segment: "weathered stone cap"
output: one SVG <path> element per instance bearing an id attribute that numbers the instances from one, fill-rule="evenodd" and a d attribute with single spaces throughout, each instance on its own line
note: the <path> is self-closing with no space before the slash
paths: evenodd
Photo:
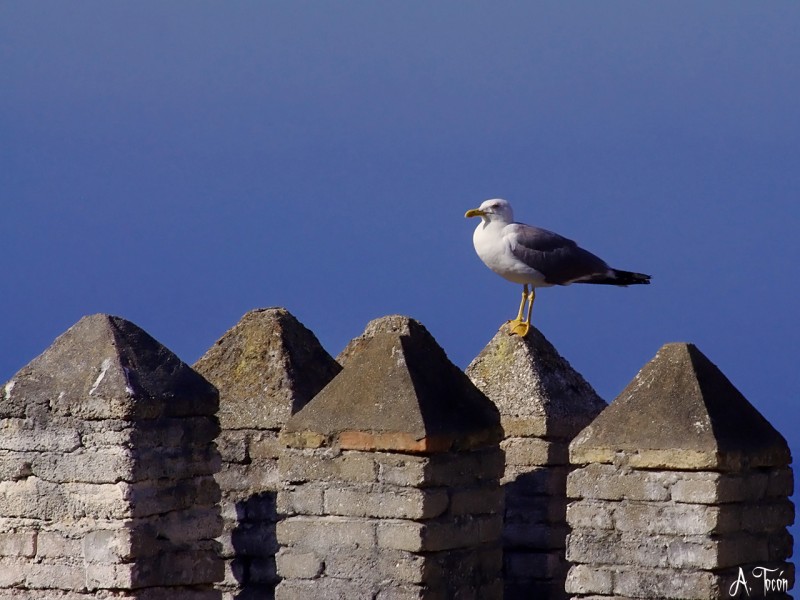
<path id="1" fill-rule="evenodd" d="M 259 429 L 276 429 L 282 427 L 291 414 L 299 410 L 342 369 L 321 345 L 316 336 L 284 308 L 273 307 L 248 311 L 234 327 L 229 330 L 195 363 L 194 368 L 216 386 L 220 393 L 219 422 L 224 429 L 254 428 Z"/>
<path id="2" fill-rule="evenodd" d="M 598 415 L 607 405 L 580 374 L 565 360 L 539 331 L 532 327 L 525 338 L 507 333 L 507 326 L 503 325 L 489 343 L 466 369 L 467 376 L 499 407 L 505 436 L 540 436 L 572 438 Z"/>
<path id="3" fill-rule="evenodd" d="M 388 450 L 413 453 L 431 453 L 475 447 L 498 442 L 502 434 L 498 410 L 449 359 L 428 331 L 417 321 L 403 316 L 390 316 L 371 322 L 347 359 L 345 368 L 305 407 L 288 420 L 281 437 L 289 446 L 308 447 L 336 444 L 343 448 L 369 450 Z"/>
<path id="4" fill-rule="evenodd" d="M 89 419 L 133 419 L 165 416 L 214 415 L 218 406 L 218 395 L 216 389 L 169 350 L 136 325 L 122 318 L 105 314 L 97 314 L 84 317 L 54 341 L 48 349 L 20 370 L 5 386 L 0 395 L 0 417 L 29 417 L 46 419 L 48 415 L 73 416 Z"/>
<path id="5" fill-rule="evenodd" d="M 377 335 L 386 334 L 394 334 L 404 336 L 410 336 L 413 329 L 420 327 L 424 328 L 421 323 L 413 319 L 400 315 L 390 315 L 385 317 L 371 320 L 365 328 L 364 332 L 360 335 L 352 339 L 341 352 L 337 355 L 336 360 L 341 366 L 346 367 L 349 361 L 363 350 L 369 340 Z"/>
<path id="6" fill-rule="evenodd" d="M 791 460 L 787 442 L 758 411 L 750 404 L 717 367 L 692 344 L 672 343 L 662 347 L 656 355 L 597 419 L 579 434 L 570 446 L 570 459 L 573 464 L 624 462 L 631 467 L 733 471 L 759 467 L 788 465 Z"/>

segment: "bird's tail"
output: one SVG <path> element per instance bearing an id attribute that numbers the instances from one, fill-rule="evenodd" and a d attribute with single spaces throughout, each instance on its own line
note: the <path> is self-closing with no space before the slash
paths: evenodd
<path id="1" fill-rule="evenodd" d="M 651 275 L 614 269 L 612 269 L 610 274 L 604 274 L 578 281 L 575 283 L 605 284 L 609 285 L 624 286 L 639 284 L 650 284 Z"/>

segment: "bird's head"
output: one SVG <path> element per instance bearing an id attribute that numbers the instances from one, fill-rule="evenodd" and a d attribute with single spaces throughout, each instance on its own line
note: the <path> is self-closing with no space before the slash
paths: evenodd
<path id="1" fill-rule="evenodd" d="M 469 210 L 464 214 L 467 218 L 479 216 L 485 222 L 489 222 L 496 221 L 504 223 L 512 223 L 514 220 L 512 207 L 509 202 L 503 199 L 491 199 L 483 202 L 479 208 Z"/>

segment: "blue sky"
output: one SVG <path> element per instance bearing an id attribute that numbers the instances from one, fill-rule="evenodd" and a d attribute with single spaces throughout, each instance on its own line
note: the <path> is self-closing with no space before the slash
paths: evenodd
<path id="1" fill-rule="evenodd" d="M 284 305 L 311 329 L 334 356 L 375 317 L 398 312 L 421 319 L 458 365 L 465 367 L 516 309 L 520 290 L 485 269 L 471 249 L 472 222 L 463 212 L 494 196 L 512 201 L 517 218 L 570 236 L 617 268 L 652 273 L 654 285 L 624 289 L 584 286 L 543 290 L 537 297 L 533 322 L 608 401 L 613 398 L 666 341 L 693 341 L 800 452 L 798 397 L 798 217 L 800 213 L 800 5 L 794 2 L 301 2 L 5 2 L 0 5 L 0 183 L 1 228 L 0 379 L 8 379 L 83 315 L 108 311 L 136 322 L 191 364 L 247 310 Z"/>

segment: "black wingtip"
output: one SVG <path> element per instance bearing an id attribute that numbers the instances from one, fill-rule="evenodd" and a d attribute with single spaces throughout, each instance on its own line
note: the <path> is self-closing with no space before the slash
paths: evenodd
<path id="1" fill-rule="evenodd" d="M 620 286 L 624 286 L 642 284 L 650 284 L 651 276 L 646 274 L 632 272 L 613 269 L 609 272 L 605 272 L 601 275 L 596 275 L 574 281 L 574 283 L 596 284 Z"/>
<path id="2" fill-rule="evenodd" d="M 651 280 L 651 276 L 646 274 L 618 270 L 614 270 L 614 284 L 620 285 L 650 284 Z"/>

